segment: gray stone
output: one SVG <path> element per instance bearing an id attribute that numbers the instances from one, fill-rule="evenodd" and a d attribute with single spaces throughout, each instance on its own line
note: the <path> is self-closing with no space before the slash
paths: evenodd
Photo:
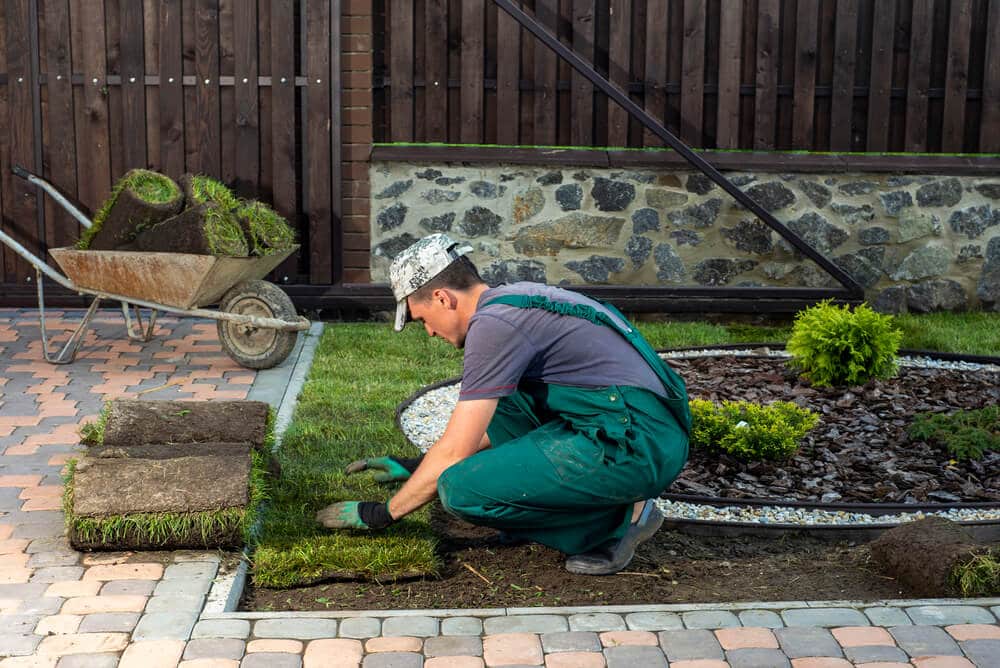
<path id="1" fill-rule="evenodd" d="M 704 228 L 712 226 L 715 222 L 720 212 L 722 204 L 722 199 L 715 198 L 706 201 L 700 204 L 688 207 L 680 211 L 670 211 L 667 216 L 671 223 L 677 226 L 682 226 L 698 228 Z"/>
<path id="2" fill-rule="evenodd" d="M 596 632 L 628 630 L 624 620 L 620 615 L 611 613 L 585 613 L 572 615 L 568 619 L 570 631 L 591 631 Z"/>
<path id="3" fill-rule="evenodd" d="M 433 180 L 442 176 L 442 172 L 438 170 L 432 168 L 428 168 L 424 170 L 415 174 L 416 177 L 421 179 L 428 180 Z"/>
<path id="4" fill-rule="evenodd" d="M 950 265 L 951 255 L 948 249 L 942 246 L 930 244 L 917 249 L 904 258 L 898 269 L 892 275 L 893 280 L 917 280 L 925 278 L 939 276 L 945 273 Z"/>
<path id="5" fill-rule="evenodd" d="M 682 619 L 684 624 L 687 629 L 717 629 L 734 627 L 738 627 L 741 625 L 737 617 L 733 613 L 726 611 L 707 610 L 703 611 L 695 611 L 685 612 L 681 614 Z"/>
<path id="6" fill-rule="evenodd" d="M 404 181 L 397 181 L 387 187 L 379 193 L 374 195 L 374 199 L 378 199 L 395 198 L 402 194 L 411 188 L 413 184 L 413 180 L 408 180 Z"/>
<path id="7" fill-rule="evenodd" d="M 928 176 L 920 176 L 898 175 L 889 177 L 886 181 L 887 186 L 892 188 L 910 186 L 908 185 L 927 183 L 933 180 L 934 177 Z"/>
<path id="8" fill-rule="evenodd" d="M 660 222 L 659 215 L 655 209 L 649 208 L 643 208 L 635 211 L 632 215 L 633 233 L 638 234 L 649 231 L 658 231 L 660 228 Z"/>
<path id="9" fill-rule="evenodd" d="M 762 207 L 769 212 L 774 212 L 790 206 L 795 203 L 796 199 L 795 194 L 786 186 L 780 182 L 776 181 L 771 181 L 752 186 L 745 191 L 749 195 Z"/>
<path id="10" fill-rule="evenodd" d="M 866 646 L 845 647 L 844 652 L 845 656 L 851 663 L 856 664 L 884 662 L 886 663 L 895 662 L 909 665 L 909 658 L 905 652 L 894 646 L 882 645 L 870 645 Z"/>
<path id="11" fill-rule="evenodd" d="M 731 668 L 780 668 L 790 666 L 790 662 L 781 651 L 773 649 L 758 649 L 742 649 L 730 650 L 726 652 L 726 658 Z"/>
<path id="12" fill-rule="evenodd" d="M 842 203 L 834 203 L 831 207 L 834 213 L 840 216 L 843 222 L 852 226 L 871 221 L 875 218 L 875 214 L 874 210 L 870 205 L 866 204 L 858 206 Z"/>
<path id="13" fill-rule="evenodd" d="M 555 190 L 555 200 L 563 211 L 579 210 L 581 206 L 583 194 L 583 190 L 580 184 L 564 184 Z"/>
<path id="14" fill-rule="evenodd" d="M 196 578 L 212 580 L 216 575 L 218 568 L 217 564 L 212 562 L 187 562 L 169 565 L 165 570 L 163 576 L 164 580 Z"/>
<path id="15" fill-rule="evenodd" d="M 750 174 L 740 174 L 729 177 L 730 182 L 734 185 L 740 188 L 753 182 L 757 179 L 756 175 Z"/>
<path id="16" fill-rule="evenodd" d="M 476 196 L 483 199 L 495 199 L 503 194 L 507 188 L 504 186 L 497 187 L 497 184 L 479 180 L 471 182 L 469 186 L 470 191 Z"/>
<path id="17" fill-rule="evenodd" d="M 665 630 L 658 634 L 660 645 L 670 661 L 705 659 L 724 659 L 724 653 L 714 634 L 709 630 Z"/>
<path id="18" fill-rule="evenodd" d="M 941 628 L 934 626 L 924 626 L 912 625 L 906 626 L 892 627 L 888 629 L 901 649 L 913 657 L 933 655 L 941 655 L 962 656 L 962 651 L 953 639 Z"/>
<path id="19" fill-rule="evenodd" d="M 555 633 L 547 633 L 540 635 L 544 653 L 601 651 L 602 645 L 596 632 L 557 632 Z"/>
<path id="20" fill-rule="evenodd" d="M 869 288 L 875 285 L 881 277 L 882 273 L 878 265 L 873 263 L 867 258 L 859 253 L 850 253 L 832 258 L 835 264 L 850 275 L 864 288 Z"/>
<path id="21" fill-rule="evenodd" d="M 887 215 L 894 217 L 904 208 L 912 206 L 913 199 L 910 193 L 906 191 L 894 191 L 892 192 L 880 194 L 880 198 Z"/>
<path id="22" fill-rule="evenodd" d="M 604 652 L 607 668 L 635 668 L 639 666 L 646 668 L 667 668 L 668 664 L 663 652 L 658 647 L 644 646 L 619 646 L 605 649 Z"/>
<path id="23" fill-rule="evenodd" d="M 679 282 L 683 280 L 685 276 L 685 267 L 683 262 L 671 245 L 666 243 L 657 244 L 654 254 L 654 260 L 657 267 L 657 279 L 661 281 L 675 282 Z"/>
<path id="24" fill-rule="evenodd" d="M 860 230 L 858 234 L 859 243 L 863 245 L 879 245 L 889 243 L 891 238 L 889 230 L 883 227 L 876 226 Z"/>
<path id="25" fill-rule="evenodd" d="M 575 180 L 580 181 L 585 181 L 591 178 L 591 174 L 587 171 L 577 171 L 572 176 Z"/>
<path id="26" fill-rule="evenodd" d="M 240 668 L 300 668 L 302 665 L 302 657 L 297 654 L 269 652 L 260 652 L 246 655 L 240 664 Z M 378 666 L 396 666 L 397 664 L 382 663 Z M 377 665 L 375 664 L 368 664 L 366 660 L 364 666 Z M 379 653 L 371 656 L 379 657 Z"/>
<path id="27" fill-rule="evenodd" d="M 196 612 L 200 612 L 204 604 L 204 596 L 200 595 L 173 595 L 154 596 L 150 598 L 145 609 L 146 612 L 192 611 Z"/>
<path id="28" fill-rule="evenodd" d="M 830 190 L 824 185 L 811 181 L 801 181 L 798 186 L 810 200 L 815 207 L 822 208 L 828 205 L 832 198 Z"/>
<path id="29" fill-rule="evenodd" d="M 22 600 L 16 611 L 21 614 L 32 615 L 53 615 L 59 612 L 65 600 L 60 597 L 54 597 L 48 596 L 36 599 Z"/>
<path id="30" fill-rule="evenodd" d="M 482 638 L 476 636 L 442 636 L 429 638 L 424 642 L 423 653 L 427 658 L 445 656 L 482 656 L 483 652 Z"/>
<path id="31" fill-rule="evenodd" d="M 59 659 L 58 668 L 115 668 L 119 663 L 119 657 L 117 654 L 103 653 L 90 653 L 84 654 L 66 655 Z"/>
<path id="32" fill-rule="evenodd" d="M 877 184 L 870 181 L 855 181 L 844 183 L 838 186 L 838 191 L 849 196 L 858 196 L 870 194 L 878 188 Z"/>
<path id="33" fill-rule="evenodd" d="M 960 644 L 966 655 L 975 665 L 980 667 L 995 666 L 1000 666 L 1000 640 L 990 639 L 962 641 Z"/>
<path id="34" fill-rule="evenodd" d="M 669 236 L 676 241 L 678 246 L 687 245 L 698 246 L 703 239 L 698 233 L 692 230 L 682 229 L 680 230 L 675 230 L 670 232 Z"/>
<path id="35" fill-rule="evenodd" d="M 3 624 L 3 632 L 9 634 L 31 634 L 40 620 L 40 615 L 16 614 L 6 614 L 0 616 L 0 620 Z"/>
<path id="36" fill-rule="evenodd" d="M 242 639 L 224 638 L 207 638 L 203 639 L 195 639 L 188 641 L 183 654 L 183 660 L 208 659 L 219 659 L 240 660 L 244 655 L 246 643 Z"/>
<path id="37" fill-rule="evenodd" d="M 879 606 L 864 609 L 864 612 L 873 625 L 885 627 L 907 625 L 913 623 L 902 609 L 895 607 Z"/>
<path id="38" fill-rule="evenodd" d="M 652 241 L 644 236 L 633 235 L 626 244 L 625 249 L 625 253 L 631 260 L 635 267 L 641 266 L 648 258 L 652 250 Z"/>
<path id="39" fill-rule="evenodd" d="M 523 177 L 528 177 L 533 175 L 526 172 L 520 171 L 509 173 L 501 173 L 499 178 L 501 182 L 507 182 Z"/>
<path id="40" fill-rule="evenodd" d="M 457 191 L 444 190 L 438 189 L 431 189 L 422 193 L 421 197 L 429 203 L 433 205 L 438 205 L 444 203 L 448 203 L 455 202 L 461 195 L 461 193 Z"/>
<path id="41" fill-rule="evenodd" d="M 733 228 L 721 228 L 721 234 L 735 245 L 737 249 L 747 252 L 758 254 L 767 254 L 773 251 L 772 229 L 764 223 L 753 219 L 739 221 Z"/>
<path id="42" fill-rule="evenodd" d="M 23 656 L 28 656 L 33 654 L 35 649 L 42 639 L 42 636 L 30 634 L 5 633 L 0 634 L 0 657 Z"/>
<path id="43" fill-rule="evenodd" d="M 95 613 L 84 615 L 78 630 L 79 633 L 129 632 L 134 629 L 139 619 L 139 613 Z"/>
<path id="44" fill-rule="evenodd" d="M 921 212 L 907 210 L 902 213 L 898 221 L 897 230 L 898 239 L 902 244 L 912 240 L 932 235 L 937 236 L 941 235 L 941 223 L 937 216 Z"/>
<path id="45" fill-rule="evenodd" d="M 770 628 L 774 629 L 784 627 L 783 623 L 779 615 L 773 611 L 765 610 L 746 610 L 740 612 L 738 616 L 743 626 L 749 627 Z"/>
<path id="46" fill-rule="evenodd" d="M 567 248 L 608 247 L 615 244 L 625 222 L 624 218 L 587 215 L 579 212 L 575 212 L 550 222 L 521 227 L 514 232 L 513 243 L 516 251 L 528 256 L 547 255 L 555 256 L 560 250 Z"/>
<path id="47" fill-rule="evenodd" d="M 456 216 L 455 212 L 448 212 L 440 215 L 422 218 L 419 222 L 420 226 L 430 232 L 450 232 Z"/>
<path id="48" fill-rule="evenodd" d="M 133 641 L 152 640 L 188 640 L 199 615 L 195 612 L 154 612 L 144 614 L 135 628 L 133 634 Z"/>
<path id="49" fill-rule="evenodd" d="M 700 195 L 705 195 L 716 187 L 716 184 L 709 178 L 703 174 L 694 174 L 689 176 L 686 182 L 686 189 L 690 192 Z"/>
<path id="50" fill-rule="evenodd" d="M 625 267 L 625 261 L 620 258 L 605 256 L 591 255 L 588 259 L 581 261 L 569 261 L 565 263 L 566 268 L 579 274 L 587 283 L 598 284 L 604 284 L 608 282 L 611 273 L 620 273 Z"/>
<path id="51" fill-rule="evenodd" d="M 515 196 L 513 200 L 511 218 L 515 224 L 520 224 L 532 218 L 540 212 L 541 212 L 545 204 L 545 193 L 539 188 L 533 187 Z"/>
<path id="52" fill-rule="evenodd" d="M 781 648 L 790 659 L 813 656 L 819 656 L 838 657 L 842 656 L 840 645 L 829 630 L 823 628 L 805 627 L 797 628 L 779 628 L 774 631 Z"/>
<path id="53" fill-rule="evenodd" d="M 647 205 L 656 209 L 661 210 L 671 209 L 686 204 L 689 199 L 688 195 L 684 193 L 661 188 L 646 188 L 645 195 Z"/>
<path id="54" fill-rule="evenodd" d="M 246 639 L 250 634 L 250 623 L 248 620 L 236 619 L 223 619 L 221 620 L 204 620 L 197 623 L 192 633 L 192 638 L 229 638 Z"/>
<path id="55" fill-rule="evenodd" d="M 627 614 L 625 620 L 629 630 L 655 631 L 668 630 L 678 630 L 684 628 L 683 622 L 677 613 L 665 612 L 638 612 Z"/>
<path id="56" fill-rule="evenodd" d="M 631 204 L 635 197 L 635 185 L 622 181 L 615 181 L 601 177 L 595 177 L 591 194 L 599 211 L 623 211 Z"/>
<path id="57" fill-rule="evenodd" d="M 449 636 L 452 635 L 481 635 L 483 632 L 483 623 L 481 619 L 474 617 L 455 617 L 453 618 L 446 618 L 441 621 L 441 634 Z"/>
<path id="58" fill-rule="evenodd" d="M 963 245 L 959 250 L 959 254 L 956 260 L 957 263 L 964 264 L 983 258 L 982 247 L 975 244 Z"/>
<path id="59" fill-rule="evenodd" d="M 785 610 L 781 614 L 786 626 L 793 627 L 827 627 L 850 626 L 869 626 L 868 620 L 860 611 L 848 608 L 809 608 L 807 609 L 793 609 Z"/>
<path id="60" fill-rule="evenodd" d="M 493 263 L 482 270 L 481 275 L 484 281 L 491 286 L 522 281 L 527 281 L 543 283 L 547 283 L 545 267 L 542 263 L 534 260 L 523 261 L 509 260 L 505 260 Z"/>
<path id="61" fill-rule="evenodd" d="M 739 274 L 754 268 L 758 263 L 753 260 L 721 258 L 708 258 L 696 264 L 693 270 L 693 278 L 699 285 L 726 285 Z"/>
<path id="62" fill-rule="evenodd" d="M 36 568 L 30 578 L 30 582 L 49 583 L 71 580 L 77 580 L 81 578 L 85 569 L 79 566 L 50 566 L 52 567 Z"/>
<path id="63" fill-rule="evenodd" d="M 963 210 L 953 212 L 949 218 L 949 225 L 956 234 L 964 234 L 970 239 L 979 238 L 987 228 L 1000 224 L 1000 210 L 993 210 L 988 204 L 976 207 L 970 207 Z"/>
<path id="64" fill-rule="evenodd" d="M 983 271 L 977 283 L 977 288 L 976 293 L 985 308 L 1000 312 L 1000 263 L 985 263 Z"/>
<path id="65" fill-rule="evenodd" d="M 175 579 L 171 580 L 163 580 L 158 583 L 154 590 L 154 596 L 199 596 L 207 594 L 211 587 L 212 581 L 212 577 L 202 577 L 198 578 L 187 578 L 180 580 Z"/>
<path id="66" fill-rule="evenodd" d="M 906 608 L 906 612 L 916 625 L 943 626 L 962 624 L 995 624 L 993 616 L 986 608 L 976 606 L 956 605 L 931 605 L 929 606 L 919 606 Z"/>
<path id="67" fill-rule="evenodd" d="M 376 221 L 379 227 L 380 231 L 384 232 L 399 227 L 404 223 L 408 208 L 403 203 L 396 203 L 378 213 L 376 217 Z"/>
<path id="68" fill-rule="evenodd" d="M 409 636 L 416 637 L 431 637 L 439 634 L 439 620 L 433 617 L 423 616 L 403 616 L 386 618 L 382 625 L 382 637 L 391 637 Z"/>
<path id="69" fill-rule="evenodd" d="M 434 180 L 434 184 L 442 186 L 450 186 L 462 183 L 466 181 L 466 177 L 441 177 Z"/>
<path id="70" fill-rule="evenodd" d="M 537 178 L 536 182 L 543 186 L 561 184 L 563 180 L 563 174 L 559 171 L 554 171 L 552 172 L 548 172 Z"/>
<path id="71" fill-rule="evenodd" d="M 990 199 L 1000 199 L 1000 183 L 984 183 L 975 185 L 973 189 L 981 195 Z"/>
<path id="72" fill-rule="evenodd" d="M 943 181 L 939 181 L 920 186 L 916 192 L 917 203 L 922 207 L 951 207 L 957 205 L 961 199 L 963 192 L 961 182 L 956 178 L 950 178 Z"/>
<path id="73" fill-rule="evenodd" d="M 27 568 L 36 568 L 56 566 L 71 566 L 76 565 L 80 558 L 80 554 L 76 552 L 60 552 L 43 552 L 32 554 L 27 563 Z M 10 402 L 5 402 L 4 406 L 10 411 Z"/>
<path id="74" fill-rule="evenodd" d="M 378 637 L 381 632 L 381 622 L 378 618 L 370 617 L 353 617 L 340 620 L 339 637 L 346 638 L 364 639 Z"/>
<path id="75" fill-rule="evenodd" d="M 828 254 L 835 248 L 841 245 L 849 238 L 849 234 L 844 230 L 830 223 L 821 215 L 810 211 L 797 219 L 791 221 L 787 224 L 788 228 L 799 236 L 810 246 L 822 254 Z M 791 250 L 791 245 L 783 239 L 780 244 L 786 249 Z"/>
<path id="76" fill-rule="evenodd" d="M 560 615 L 511 615 L 484 619 L 484 633 L 488 635 L 502 633 L 547 633 L 564 632 L 569 630 L 567 619 Z"/>
<path id="77" fill-rule="evenodd" d="M 458 227 L 462 234 L 468 237 L 487 236 L 494 236 L 498 234 L 502 220 L 501 216 L 486 208 L 478 206 L 474 206 L 466 211 Z"/>
<path id="78" fill-rule="evenodd" d="M 897 315 L 907 312 L 906 295 L 906 288 L 903 286 L 892 286 L 880 291 L 871 304 L 872 308 L 879 313 Z M 879 622 L 872 618 L 873 623 L 880 625 L 886 625 L 881 622 Z M 883 610 L 897 610 L 890 608 L 883 608 Z M 867 613 L 873 609 L 868 609 Z"/>
<path id="79" fill-rule="evenodd" d="M 989 240 L 986 248 L 985 255 L 986 262 L 993 264 L 1000 264 L 1000 236 L 995 236 Z"/>
<path id="80" fill-rule="evenodd" d="M 283 638 L 304 640 L 326 638 L 335 638 L 337 630 L 337 620 L 328 619 L 296 618 L 269 619 L 259 620 L 253 626 L 253 635 L 258 638 Z"/>
<path id="81" fill-rule="evenodd" d="M 946 310 L 951 311 L 965 310 L 968 305 L 968 298 L 963 287 L 956 281 L 949 279 L 935 279 L 921 282 L 907 287 L 907 304 L 910 311 L 921 313 Z"/>

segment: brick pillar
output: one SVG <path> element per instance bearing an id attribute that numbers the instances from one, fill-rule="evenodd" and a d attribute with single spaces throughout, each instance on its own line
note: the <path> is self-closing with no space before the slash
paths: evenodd
<path id="1" fill-rule="evenodd" d="M 341 75 L 342 99 L 343 219 L 344 260 L 343 283 L 370 283 L 370 213 L 368 168 L 373 136 L 373 19 L 372 0 L 343 0 L 341 21 L 342 31 Z"/>

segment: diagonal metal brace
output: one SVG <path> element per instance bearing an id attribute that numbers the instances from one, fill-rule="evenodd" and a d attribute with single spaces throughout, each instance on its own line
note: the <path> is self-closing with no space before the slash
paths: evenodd
<path id="1" fill-rule="evenodd" d="M 595 70 L 593 66 L 560 41 L 534 18 L 522 10 L 511 0 L 494 0 L 495 4 L 608 96 L 683 157 L 690 164 L 699 170 L 786 240 L 800 252 L 818 264 L 844 287 L 852 298 L 863 298 L 863 289 L 850 275 L 813 248 L 725 177 L 709 163 L 670 132 L 659 122 L 631 100 L 628 95 Z"/>

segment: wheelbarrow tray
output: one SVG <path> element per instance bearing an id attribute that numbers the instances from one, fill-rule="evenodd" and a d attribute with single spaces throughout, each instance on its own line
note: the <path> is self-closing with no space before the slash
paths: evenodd
<path id="1" fill-rule="evenodd" d="M 185 310 L 216 304 L 234 286 L 245 281 L 263 278 L 299 248 L 295 245 L 287 250 L 268 256 L 243 258 L 166 252 L 81 250 L 70 247 L 52 248 L 49 252 L 67 277 L 81 291 L 133 298 Z"/>

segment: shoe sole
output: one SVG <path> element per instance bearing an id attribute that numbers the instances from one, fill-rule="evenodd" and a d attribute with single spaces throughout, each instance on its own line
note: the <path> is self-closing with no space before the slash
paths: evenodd
<path id="1" fill-rule="evenodd" d="M 634 557 L 636 548 L 642 543 L 654 536 L 664 522 L 664 517 L 655 506 L 655 501 L 649 500 L 644 507 L 638 523 L 630 526 L 614 551 L 621 551 L 618 559 L 604 560 L 583 555 L 573 555 L 566 560 L 565 567 L 568 572 L 583 575 L 610 575 L 618 572 L 627 567 Z"/>

